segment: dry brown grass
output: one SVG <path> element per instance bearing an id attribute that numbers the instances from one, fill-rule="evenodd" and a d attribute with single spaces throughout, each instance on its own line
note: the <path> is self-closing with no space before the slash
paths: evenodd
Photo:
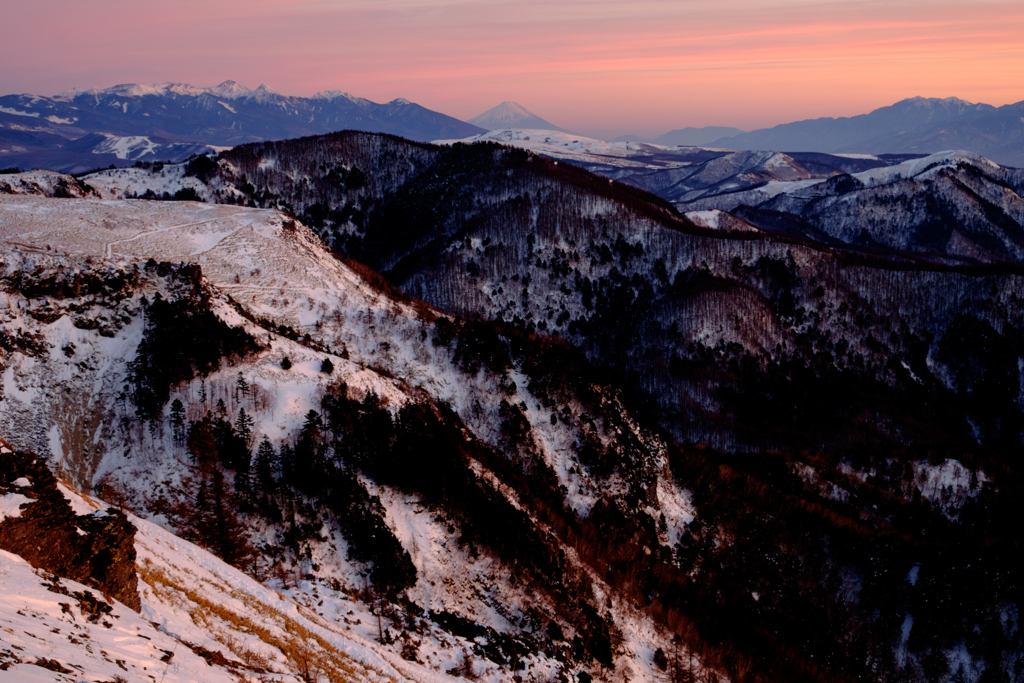
<path id="1" fill-rule="evenodd" d="M 246 608 L 273 621 L 279 632 L 274 631 L 244 615 L 213 602 L 177 582 L 166 572 L 145 559 L 138 567 L 140 577 L 164 599 L 184 609 L 196 624 L 207 629 L 211 636 L 227 648 L 246 668 L 255 673 L 271 672 L 274 657 L 247 648 L 234 634 L 241 633 L 250 634 L 284 656 L 293 672 L 309 683 L 324 681 L 331 683 L 364 683 L 369 679 L 378 680 L 382 677 L 397 683 L 395 679 L 359 663 L 289 616 L 255 600 L 249 595 L 221 586 L 227 597 L 242 602 Z"/>

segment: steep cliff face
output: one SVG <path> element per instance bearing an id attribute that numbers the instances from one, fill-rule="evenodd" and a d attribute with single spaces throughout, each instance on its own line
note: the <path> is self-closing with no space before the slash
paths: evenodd
<path id="1" fill-rule="evenodd" d="M 5 445 L 0 450 L 0 498 L 19 504 L 5 511 L 5 518 L 0 521 L 0 549 L 19 555 L 35 567 L 98 589 L 137 612 L 141 607 L 135 563 L 136 557 L 134 545 L 135 528 L 123 513 L 112 508 L 76 514 L 44 460 L 29 453 L 12 450 Z"/>

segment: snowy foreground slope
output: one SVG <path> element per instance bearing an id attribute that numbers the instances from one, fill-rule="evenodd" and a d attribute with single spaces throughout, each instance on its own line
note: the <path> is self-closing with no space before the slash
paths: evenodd
<path id="1" fill-rule="evenodd" d="M 44 681 L 119 680 L 130 681 L 205 682 L 339 680 L 367 683 L 411 681 L 438 682 L 451 679 L 399 658 L 354 630 L 243 574 L 206 551 L 140 518 L 129 516 L 136 529 L 136 546 L 142 608 L 141 615 L 83 585 L 39 572 L 18 556 L 0 550 L 0 600 L 0 667 L 0 680 Z M 91 514 L 104 505 L 62 486 L 62 491 L 79 514 Z M 329 597 L 333 608 L 345 604 Z M 306 586 L 315 595 L 315 586 Z"/>
<path id="2" fill-rule="evenodd" d="M 50 579 L 37 573 L 24 559 L 5 551 L 0 551 L 0 594 L 4 607 L 0 614 L 0 667 L 0 680 L 23 681 L 48 681 L 113 680 L 117 675 L 132 681 L 160 680 L 182 682 L 201 680 L 215 682 L 238 680 L 219 667 L 210 668 L 205 660 L 118 602 L 102 620 L 90 622 L 86 615 L 87 603 L 80 609 L 75 599 L 51 590 L 57 583 L 65 592 L 89 594 L 94 601 L 106 604 L 101 594 L 74 582 Z"/>
<path id="3" fill-rule="evenodd" d="M 0 196 L 0 239 L 6 250 L 0 266 L 0 327 L 5 345 L 0 424 L 16 447 L 41 453 L 76 486 L 120 502 L 164 525 L 179 523 L 172 506 L 187 500 L 200 464 L 175 427 L 172 403 L 180 402 L 185 423 L 202 423 L 205 415 L 239 425 L 249 416 L 253 448 L 264 436 L 274 452 L 307 435 L 311 410 L 327 416 L 328 400 L 382 406 L 376 416 L 406 417 L 424 405 L 471 456 L 462 475 L 496 512 L 535 526 L 523 532 L 558 564 L 556 588 L 546 587 L 537 569 L 489 546 L 485 520 L 467 521 L 452 502 L 382 471 L 352 481 L 368 498 L 366 514 L 380 521 L 412 563 L 415 579 L 399 593 L 385 595 L 372 570 L 387 563 L 360 556 L 341 513 L 317 509 L 312 494 L 267 492 L 239 515 L 257 552 L 247 571 L 314 610 L 306 613 L 240 573 L 208 565 L 209 556 L 145 522 L 139 522 L 139 565 L 148 619 L 194 602 L 205 615 L 222 600 L 260 612 L 196 625 L 168 621 L 167 629 L 212 650 L 203 637 L 216 639 L 237 658 L 275 662 L 243 633 L 268 631 L 278 639 L 301 632 L 309 648 L 332 648 L 391 678 L 422 680 L 454 669 L 487 680 L 506 680 L 516 672 L 542 679 L 605 667 L 644 679 L 657 678 L 654 652 L 672 648 L 671 634 L 616 593 L 555 531 L 533 517 L 516 460 L 535 475 L 550 472 L 552 491 L 561 491 L 568 514 L 586 516 L 594 506 L 626 506 L 643 486 L 638 512 L 668 555 L 694 513 L 687 494 L 671 478 L 664 441 L 630 417 L 613 392 L 594 385 L 578 397 L 567 387 L 557 420 L 549 397 L 531 392 L 536 368 L 469 366 L 466 358 L 436 339 L 447 319 L 419 302 L 387 293 L 332 256 L 310 230 L 280 212 L 196 203 Z M 241 331 L 258 350 L 222 358 L 210 371 L 173 384 L 155 413 L 142 417 L 143 349 L 189 333 L 189 328 L 165 330 L 166 339 L 154 339 L 153 312 L 160 301 L 185 306 L 188 315 Z M 580 464 L 576 440 L 583 434 L 598 448 L 623 448 L 628 438 L 635 469 L 595 473 Z M 514 418 L 522 433 L 511 444 L 508 424 Z M 426 447 L 417 457 L 426 464 L 438 454 Z M 223 471 L 229 482 L 241 469 Z"/>

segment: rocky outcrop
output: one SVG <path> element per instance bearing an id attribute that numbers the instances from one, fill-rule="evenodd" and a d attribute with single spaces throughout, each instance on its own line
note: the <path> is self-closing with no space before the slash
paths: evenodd
<path id="1" fill-rule="evenodd" d="M 74 198 L 97 197 L 95 190 L 87 184 L 68 174 L 42 170 L 34 170 L 29 172 L 0 174 L 0 194 L 27 195 L 33 195 L 58 198 Z"/>
<path id="2" fill-rule="evenodd" d="M 36 567 L 98 589 L 136 611 L 141 609 L 135 562 L 136 556 L 134 545 L 135 528 L 123 513 L 111 508 L 86 515 L 77 515 L 57 485 L 57 481 L 43 460 L 30 453 L 15 451 L 3 444 L 0 448 L 0 499 L 15 503 L 22 500 L 21 505 L 7 505 L 6 516 L 0 514 L 0 549 L 19 555 Z"/>

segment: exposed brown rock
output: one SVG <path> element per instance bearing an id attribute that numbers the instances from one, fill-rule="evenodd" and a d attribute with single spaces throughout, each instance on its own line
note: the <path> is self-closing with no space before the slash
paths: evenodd
<path id="1" fill-rule="evenodd" d="M 54 574 L 98 589 L 136 611 L 141 609 L 136 570 L 134 542 L 135 528 L 122 513 L 112 508 L 89 515 L 77 516 L 58 488 L 56 479 L 43 460 L 29 453 L 14 451 L 5 446 L 0 454 L 0 495 L 18 493 L 35 501 L 23 507 L 20 516 L 0 521 L 0 549 L 19 555 L 31 564 Z M 25 477 L 31 485 L 19 487 L 13 483 Z"/>

